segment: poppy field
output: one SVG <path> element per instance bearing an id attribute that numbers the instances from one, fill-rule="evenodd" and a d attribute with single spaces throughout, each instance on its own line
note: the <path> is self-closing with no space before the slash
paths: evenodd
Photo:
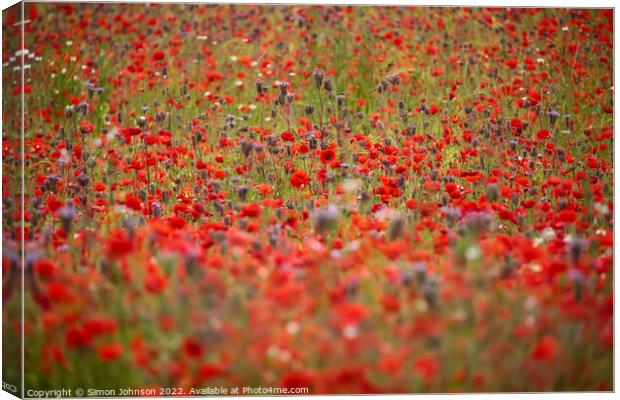
<path id="1" fill-rule="evenodd" d="M 23 24 L 19 6 L 3 11 L 2 192 L 3 361 L 5 382 L 19 382 L 21 312 L 24 307 L 24 390 L 83 389 L 157 389 L 156 395 L 194 395 L 207 388 L 277 388 L 289 394 L 580 391 L 613 391 L 613 9 L 466 8 L 167 4 L 26 3 Z"/>

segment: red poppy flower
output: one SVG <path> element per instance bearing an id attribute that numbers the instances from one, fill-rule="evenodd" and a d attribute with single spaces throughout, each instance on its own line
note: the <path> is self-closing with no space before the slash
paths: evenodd
<path id="1" fill-rule="evenodd" d="M 104 361 L 113 361 L 117 359 L 121 356 L 122 352 L 122 346 L 117 343 L 113 343 L 109 344 L 103 345 L 99 347 L 98 352 L 99 358 Z"/>
<path id="2" fill-rule="evenodd" d="M 540 339 L 540 340 L 535 347 L 532 353 L 532 357 L 537 360 L 543 361 L 551 359 L 555 357 L 559 350 L 560 346 L 557 340 L 551 336 L 547 335 Z"/>
<path id="3" fill-rule="evenodd" d="M 295 138 L 294 134 L 288 131 L 284 132 L 281 135 L 282 140 L 289 142 L 293 142 L 295 139 Z"/>
<path id="4" fill-rule="evenodd" d="M 330 148 L 323 150 L 320 153 L 320 159 L 323 164 L 327 164 L 331 162 L 335 159 L 336 154 L 334 150 Z"/>
<path id="5" fill-rule="evenodd" d="M 540 141 L 542 141 L 547 139 L 550 137 L 550 133 L 548 130 L 542 129 L 536 133 L 536 138 Z"/>
<path id="6" fill-rule="evenodd" d="M 431 383 L 440 370 L 440 366 L 439 362 L 436 357 L 429 355 L 423 355 L 416 359 L 413 368 L 416 373 L 427 383 Z"/>
<path id="7" fill-rule="evenodd" d="M 299 169 L 294 172 L 291 177 L 290 182 L 292 186 L 299 188 L 309 183 L 309 178 L 305 171 Z"/>
<path id="8" fill-rule="evenodd" d="M 254 218 L 255 218 L 260 215 L 261 211 L 261 207 L 258 204 L 254 203 L 249 203 L 251 204 L 243 205 L 241 208 L 241 216 L 245 217 Z"/>
<path id="9" fill-rule="evenodd" d="M 182 348 L 185 355 L 190 358 L 199 358 L 203 353 L 203 348 L 200 342 L 193 338 L 187 338 L 183 341 Z"/>

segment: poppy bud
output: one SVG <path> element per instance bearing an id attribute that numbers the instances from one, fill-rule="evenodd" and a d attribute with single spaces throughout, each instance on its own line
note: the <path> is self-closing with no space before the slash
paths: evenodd
<path id="1" fill-rule="evenodd" d="M 261 251 L 261 243 L 259 240 L 255 240 L 251 242 L 252 250 L 256 253 L 260 253 Z"/>
<path id="2" fill-rule="evenodd" d="M 406 271 L 402 273 L 400 277 L 400 281 L 403 286 L 409 286 L 412 284 L 413 280 L 413 273 L 410 271 Z"/>
<path id="3" fill-rule="evenodd" d="M 564 210 L 566 208 L 567 204 L 567 200 L 565 198 L 562 198 L 558 199 L 558 210 Z"/>
<path id="4" fill-rule="evenodd" d="M 127 216 L 123 218 L 122 222 L 124 230 L 125 230 L 130 238 L 134 238 L 135 231 L 137 224 L 137 219 L 132 216 Z"/>
<path id="5" fill-rule="evenodd" d="M 566 158 L 566 153 L 564 149 L 562 148 L 557 148 L 556 151 L 556 155 L 559 161 L 561 162 L 565 162 Z"/>
<path id="6" fill-rule="evenodd" d="M 269 242 L 272 247 L 276 247 L 276 246 L 278 243 L 279 242 L 277 233 L 273 231 L 272 230 L 269 234 L 268 238 Z"/>
<path id="7" fill-rule="evenodd" d="M 461 216 L 461 212 L 458 208 L 450 207 L 443 207 L 442 210 L 444 214 L 444 216 L 448 222 L 448 225 L 451 226 L 458 221 Z"/>
<path id="8" fill-rule="evenodd" d="M 314 106 L 312 105 L 306 105 L 304 109 L 305 114 L 309 116 L 313 114 L 314 112 Z"/>
<path id="9" fill-rule="evenodd" d="M 73 116 L 74 108 L 72 105 L 67 105 L 64 110 L 65 116 L 68 119 L 72 117 Z"/>
<path id="10" fill-rule="evenodd" d="M 220 201 L 214 201 L 213 204 L 214 209 L 221 215 L 225 212 L 224 208 Z"/>
<path id="11" fill-rule="evenodd" d="M 187 271 L 190 276 L 196 276 L 200 271 L 198 261 L 198 254 L 196 250 L 189 250 L 185 255 L 184 259 L 185 267 Z"/>
<path id="12" fill-rule="evenodd" d="M 218 192 L 221 191 L 221 185 L 219 181 L 215 180 L 211 180 L 209 183 L 214 192 Z"/>
<path id="13" fill-rule="evenodd" d="M 463 217 L 464 221 L 463 225 L 467 231 L 471 232 L 476 234 L 483 230 L 488 228 L 491 222 L 489 217 L 487 213 L 481 212 L 472 212 Z"/>
<path id="14" fill-rule="evenodd" d="M 280 93 L 281 96 L 283 97 L 287 95 L 287 89 L 289 85 L 288 82 L 281 82 L 278 87 L 279 87 Z"/>
<path id="15" fill-rule="evenodd" d="M 154 202 L 152 204 L 152 213 L 153 217 L 157 218 L 161 216 L 161 207 L 158 203 Z"/>
<path id="16" fill-rule="evenodd" d="M 240 142 L 241 151 L 245 159 L 246 158 L 247 159 L 250 155 L 251 152 L 253 148 L 252 143 L 248 141 L 248 140 L 244 138 Z"/>
<path id="17" fill-rule="evenodd" d="M 510 254 L 504 257 L 504 265 L 503 265 L 501 274 L 502 278 L 507 278 L 511 276 L 517 265 L 517 264 Z"/>
<path id="18" fill-rule="evenodd" d="M 398 86 L 400 84 L 401 80 L 400 75 L 395 73 L 387 76 L 387 80 L 390 84 L 394 86 Z"/>
<path id="19" fill-rule="evenodd" d="M 345 291 L 346 291 L 346 294 L 349 299 L 354 299 L 356 296 L 358 292 L 359 287 L 359 283 L 358 280 L 352 280 L 347 283 Z"/>
<path id="20" fill-rule="evenodd" d="M 256 80 L 255 82 L 255 86 L 257 94 L 258 95 L 260 96 L 263 92 L 263 85 L 261 81 L 260 80 Z"/>
<path id="21" fill-rule="evenodd" d="M 147 119 L 145 116 L 141 116 L 137 118 L 136 123 L 141 129 L 145 127 L 147 123 Z"/>
<path id="22" fill-rule="evenodd" d="M 368 192 L 364 191 L 360 193 L 359 199 L 362 204 L 366 204 L 371 200 L 371 196 Z"/>
<path id="23" fill-rule="evenodd" d="M 570 241 L 569 250 L 573 263 L 577 263 L 584 249 L 586 248 L 587 244 L 586 240 L 580 237 L 575 237 Z"/>
<path id="24" fill-rule="evenodd" d="M 547 113 L 548 118 L 551 126 L 554 126 L 560 114 L 557 111 L 553 110 L 548 112 Z"/>
<path id="25" fill-rule="evenodd" d="M 249 191 L 249 187 L 246 185 L 242 185 L 237 187 L 237 194 L 239 198 L 241 201 L 245 201 L 246 198 Z"/>
<path id="26" fill-rule="evenodd" d="M 400 213 L 396 213 L 392 218 L 390 224 L 388 228 L 388 238 L 391 240 L 395 240 L 402 236 L 403 231 L 405 223 L 405 221 L 403 217 Z"/>
<path id="27" fill-rule="evenodd" d="M 422 285 L 421 292 L 426 302 L 431 309 L 435 309 L 438 307 L 439 299 L 439 290 L 438 285 L 434 280 L 426 282 L 428 283 Z"/>
<path id="28" fill-rule="evenodd" d="M 323 85 L 324 73 L 323 71 L 319 69 L 315 69 L 312 74 L 312 76 L 314 79 L 315 84 L 317 89 L 320 89 L 322 86 Z"/>
<path id="29" fill-rule="evenodd" d="M 566 129 L 570 129 L 570 122 L 571 116 L 568 114 L 564 114 L 563 116 L 565 124 Z"/>
<path id="30" fill-rule="evenodd" d="M 345 99 L 345 95 L 343 94 L 338 94 L 336 97 L 338 107 L 342 108 L 344 104 Z"/>
<path id="31" fill-rule="evenodd" d="M 41 205 L 43 201 L 41 197 L 36 196 L 31 198 L 31 205 L 36 209 Z M 9 202 L 5 202 L 5 207 L 10 207 L 6 204 Z"/>
<path id="32" fill-rule="evenodd" d="M 330 204 L 328 207 L 320 209 L 315 212 L 314 218 L 314 222 L 315 228 L 320 234 L 324 234 L 328 230 L 335 228 L 338 220 L 340 216 L 340 213 L 336 206 Z"/>
<path id="33" fill-rule="evenodd" d="M 571 269 L 569 272 L 569 277 L 573 284 L 573 292 L 576 302 L 580 302 L 583 296 L 583 291 L 585 287 L 585 276 L 580 270 L 576 269 Z"/>
<path id="34" fill-rule="evenodd" d="M 71 233 L 74 217 L 75 219 L 76 213 L 72 202 L 68 201 L 66 206 L 62 208 L 59 212 L 59 216 L 64 230 L 67 234 Z"/>
<path id="35" fill-rule="evenodd" d="M 328 92 L 331 92 L 333 89 L 333 85 L 331 79 L 327 78 L 324 82 L 323 85 L 324 89 Z"/>
<path id="36" fill-rule="evenodd" d="M 81 114 L 85 116 L 88 112 L 88 104 L 85 102 L 81 102 L 77 107 L 77 111 L 81 113 Z"/>
<path id="37" fill-rule="evenodd" d="M 516 140 L 512 140 L 508 143 L 510 144 L 510 149 L 514 152 L 516 150 L 518 142 Z"/>
<path id="38" fill-rule="evenodd" d="M 499 195 L 499 189 L 497 184 L 495 183 L 491 183 L 487 185 L 486 190 L 486 197 L 487 201 L 492 202 L 496 201 L 498 199 Z"/>
<path id="39" fill-rule="evenodd" d="M 85 187 L 88 185 L 89 181 L 89 179 L 87 175 L 83 173 L 77 177 L 77 180 L 80 186 Z"/>
<path id="40" fill-rule="evenodd" d="M 311 150 L 313 150 L 317 148 L 317 140 L 315 136 L 313 135 L 309 135 L 308 140 L 308 145 Z"/>

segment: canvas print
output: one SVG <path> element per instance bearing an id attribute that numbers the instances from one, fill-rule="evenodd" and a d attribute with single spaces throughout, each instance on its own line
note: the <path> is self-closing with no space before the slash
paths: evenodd
<path id="1" fill-rule="evenodd" d="M 24 2 L 2 11 L 2 268 L 3 390 L 22 398 L 83 397 L 613 391 L 613 140 L 613 9 L 311 5 L 96 3 Z"/>

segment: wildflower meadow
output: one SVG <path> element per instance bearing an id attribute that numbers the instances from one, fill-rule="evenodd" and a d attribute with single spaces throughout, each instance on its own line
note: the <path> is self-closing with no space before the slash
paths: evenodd
<path id="1" fill-rule="evenodd" d="M 2 11 L 2 204 L 3 382 L 30 397 L 52 397 L 56 390 L 71 389 L 70 396 L 91 395 L 202 395 L 241 388 L 251 394 L 350 394 L 580 391 L 613 391 L 613 9 L 82 3 L 25 3 Z"/>

